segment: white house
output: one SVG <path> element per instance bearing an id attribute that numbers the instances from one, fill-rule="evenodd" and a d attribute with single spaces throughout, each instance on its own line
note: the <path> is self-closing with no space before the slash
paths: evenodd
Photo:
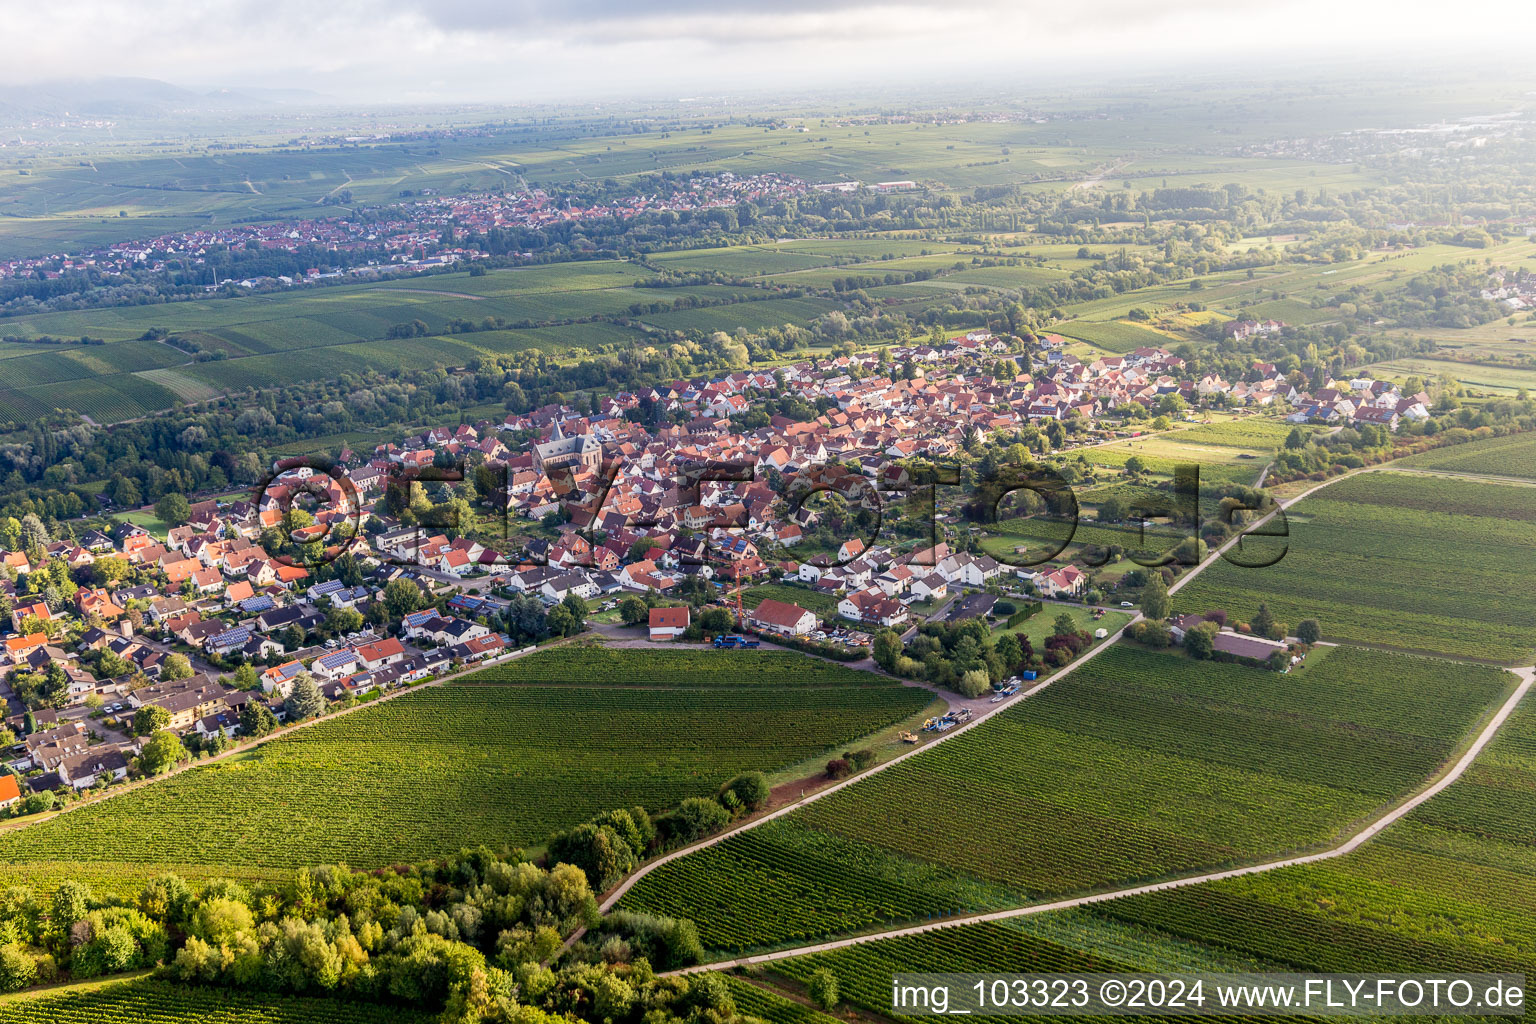
<path id="1" fill-rule="evenodd" d="M 747 618 L 754 627 L 763 631 L 793 636 L 799 636 L 811 632 L 816 626 L 817 618 L 814 613 L 795 604 L 766 598 Z"/>

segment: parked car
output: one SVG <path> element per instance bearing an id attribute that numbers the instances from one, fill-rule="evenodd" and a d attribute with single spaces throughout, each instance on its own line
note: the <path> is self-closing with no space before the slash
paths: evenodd
<path id="1" fill-rule="evenodd" d="M 1119 605 L 1123 608 L 1130 608 L 1134 607 L 1133 603 L 1129 601 L 1122 601 Z"/>

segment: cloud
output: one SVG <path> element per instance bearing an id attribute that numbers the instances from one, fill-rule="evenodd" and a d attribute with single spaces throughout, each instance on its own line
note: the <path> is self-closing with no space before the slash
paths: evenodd
<path id="1" fill-rule="evenodd" d="M 170 9 L 149 0 L 59 0 L 29 4 L 9 0 L 5 18 L 10 41 L 0 80 L 20 83 L 121 74 L 201 86 L 240 85 L 311 88 L 354 100 L 503 100 L 655 95 L 682 88 L 720 95 L 752 87 L 968 77 L 989 82 L 1061 81 L 1090 74 L 1125 73 L 1160 64 L 1197 75 L 1213 63 L 1251 62 L 1256 70 L 1328 47 L 1357 60 L 1421 45 L 1453 46 L 1461 38 L 1485 38 L 1493 25 L 1501 38 L 1517 38 L 1534 16 L 1519 0 L 1462 0 L 1452 18 L 1428 0 L 1162 0 L 1077 0 L 776 0 L 566 0 L 189 0 Z"/>

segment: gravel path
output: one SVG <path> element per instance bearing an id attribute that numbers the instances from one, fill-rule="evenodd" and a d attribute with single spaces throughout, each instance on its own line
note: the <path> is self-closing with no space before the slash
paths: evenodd
<path id="1" fill-rule="evenodd" d="M 1456 763 L 1429 786 L 1408 797 L 1333 848 L 1321 852 L 1232 869 L 1189 876 L 1165 882 L 1135 886 L 1041 904 L 927 923 L 682 969 L 668 974 L 688 974 L 767 962 L 942 929 L 1046 913 L 1126 897 L 1218 881 L 1327 860 L 1348 854 L 1457 781 L 1491 740 L 1531 688 L 1536 676 L 1536 667 L 1511 669 L 1522 681 L 1495 714 Z"/>

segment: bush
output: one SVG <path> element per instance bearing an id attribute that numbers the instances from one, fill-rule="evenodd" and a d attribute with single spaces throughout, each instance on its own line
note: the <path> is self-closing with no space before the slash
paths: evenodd
<path id="1" fill-rule="evenodd" d="M 1186 632 L 1184 643 L 1184 647 L 1192 658 L 1207 660 L 1211 658 L 1215 652 L 1214 647 L 1214 637 L 1218 630 L 1215 624 L 1211 622 L 1204 622 L 1199 626 Z"/>
<path id="2" fill-rule="evenodd" d="M 1155 622 L 1142 621 L 1133 625 L 1128 632 L 1132 640 L 1152 648 L 1168 648 L 1172 642 L 1171 634 L 1166 624 Z"/>
<path id="3" fill-rule="evenodd" d="M 37 964 L 23 947 L 13 941 L 0 946 L 0 992 L 14 992 L 33 984 L 37 978 Z"/>
<path id="4" fill-rule="evenodd" d="M 980 697 L 991 689 L 991 681 L 986 669 L 971 669 L 960 676 L 955 688 L 958 693 L 969 698 Z"/>
<path id="5" fill-rule="evenodd" d="M 760 810 L 767 805 L 771 797 L 771 788 L 762 772 L 749 772 L 737 776 L 726 783 L 721 789 L 720 794 L 733 793 L 743 807 L 750 811 Z"/>
<path id="6" fill-rule="evenodd" d="M 667 838 L 671 841 L 684 844 L 696 841 L 724 828 L 730 822 L 730 814 L 718 801 L 695 797 L 685 799 L 676 810 L 658 822 L 658 827 L 664 826 Z"/>
<path id="7" fill-rule="evenodd" d="M 833 779 L 844 779 L 853 773 L 853 766 L 847 759 L 839 757 L 829 760 L 826 767 L 826 774 Z"/>
<path id="8" fill-rule="evenodd" d="M 858 771 L 864 770 L 871 766 L 878 760 L 878 756 L 874 750 L 868 748 L 844 753 L 843 757 Z"/>
<path id="9" fill-rule="evenodd" d="M 813 1002 L 822 1009 L 830 1011 L 838 1004 L 840 996 L 838 979 L 828 968 L 821 968 L 813 972 L 807 983 L 808 994 Z"/>

